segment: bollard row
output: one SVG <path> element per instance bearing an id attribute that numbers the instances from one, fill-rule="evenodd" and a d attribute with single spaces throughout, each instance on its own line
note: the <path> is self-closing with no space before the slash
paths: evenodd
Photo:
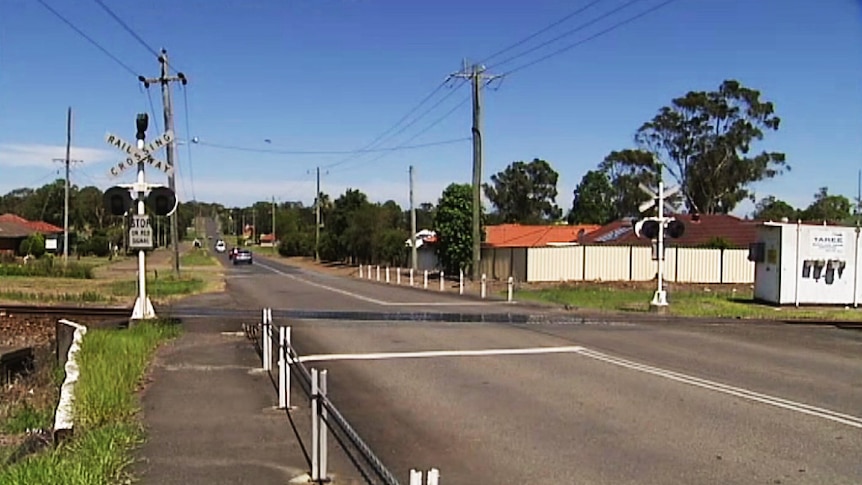
<path id="1" fill-rule="evenodd" d="M 372 269 L 370 265 L 365 267 L 360 263 L 358 270 L 358 276 L 361 280 L 366 278 L 370 280 L 374 280 Z M 514 278 L 510 275 L 507 280 L 507 302 L 513 302 L 514 292 Z M 481 275 L 480 288 L 480 298 L 484 299 L 487 298 L 487 277 L 484 273 Z M 463 268 L 459 273 L 458 289 L 459 295 L 465 294 L 465 278 Z M 423 270 L 423 277 L 422 288 L 427 290 L 429 285 L 429 270 Z M 439 273 L 439 291 L 445 291 L 445 273 L 441 270 Z M 384 267 L 384 280 L 386 284 L 391 284 L 390 267 Z M 396 275 L 395 280 L 397 285 L 401 286 L 402 274 L 402 267 L 396 268 Z M 409 270 L 409 286 L 414 287 L 414 271 L 412 267 Z M 378 264 L 376 267 L 376 281 L 381 281 L 381 268 Z"/>

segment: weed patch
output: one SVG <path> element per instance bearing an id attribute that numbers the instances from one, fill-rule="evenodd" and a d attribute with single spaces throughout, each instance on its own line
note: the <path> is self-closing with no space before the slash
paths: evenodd
<path id="1" fill-rule="evenodd" d="M 68 442 L 54 449 L 50 449 L 0 469 L 0 483 L 7 484 L 62 483 L 73 485 L 91 485 L 120 482 L 127 479 L 125 469 L 132 461 L 131 451 L 142 442 L 144 436 L 142 427 L 135 416 L 139 408 L 136 392 L 146 367 L 159 343 L 179 335 L 179 327 L 159 322 L 145 322 L 126 330 L 112 330 L 92 329 L 88 331 L 78 357 L 81 375 L 75 390 L 74 410 L 76 422 L 75 436 Z M 34 417 L 20 418 L 17 426 Z"/>
<path id="2" fill-rule="evenodd" d="M 183 255 L 180 258 L 181 266 L 214 266 L 218 264 L 217 260 L 210 255 L 208 251 L 203 249 L 195 249 Z"/>
<path id="3" fill-rule="evenodd" d="M 50 257 L 45 257 L 28 262 L 25 264 L 0 264 L 0 276 L 48 277 L 55 277 L 79 279 L 93 279 L 93 266 L 74 262 L 68 262 L 65 264 Z"/>
<path id="4" fill-rule="evenodd" d="M 148 280 L 146 289 L 148 294 L 152 297 L 163 297 L 179 295 L 188 295 L 199 291 L 204 287 L 204 282 L 198 278 L 188 278 L 168 276 L 157 279 Z M 110 291 L 115 296 L 129 297 L 137 295 L 137 281 L 130 281 L 119 281 L 112 284 Z"/>

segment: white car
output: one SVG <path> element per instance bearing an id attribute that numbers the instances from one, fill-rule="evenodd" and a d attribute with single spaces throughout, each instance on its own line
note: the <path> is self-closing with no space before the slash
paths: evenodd
<path id="1" fill-rule="evenodd" d="M 219 253 L 224 253 L 226 250 L 226 245 L 224 241 L 220 240 L 216 242 L 215 246 L 215 250 Z"/>

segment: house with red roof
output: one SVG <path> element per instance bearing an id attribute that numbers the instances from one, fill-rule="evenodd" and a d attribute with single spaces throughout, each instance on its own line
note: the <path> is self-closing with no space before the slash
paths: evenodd
<path id="1" fill-rule="evenodd" d="M 15 253 L 20 246 L 21 242 L 29 236 L 35 233 L 45 235 L 46 247 L 49 251 L 56 251 L 59 247 L 59 235 L 63 234 L 63 229 L 48 223 L 41 221 L 31 221 L 14 214 L 9 213 L 0 215 L 0 252 L 5 253 Z"/>
<path id="2" fill-rule="evenodd" d="M 667 240 L 669 244 L 679 247 L 702 247 L 721 243 L 730 248 L 748 248 L 750 244 L 756 242 L 757 234 L 756 228 L 762 221 L 742 219 L 728 214 L 701 214 L 696 216 L 691 214 L 678 214 L 673 217 L 685 224 L 685 233 L 679 238 Z M 591 245 L 636 246 L 647 246 L 651 244 L 650 240 L 636 237 L 633 226 L 636 221 L 626 220 L 619 220 L 610 223 L 596 230 L 585 235 L 582 239 L 582 244 Z"/>
<path id="3" fill-rule="evenodd" d="M 599 225 L 532 225 L 510 224 L 502 224 L 491 226 L 485 226 L 485 237 L 484 247 L 503 248 L 524 248 L 578 244 L 579 239 L 601 228 Z"/>

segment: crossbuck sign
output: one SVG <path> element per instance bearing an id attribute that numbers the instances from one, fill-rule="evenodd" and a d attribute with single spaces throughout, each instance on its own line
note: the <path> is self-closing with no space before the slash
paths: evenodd
<path id="1" fill-rule="evenodd" d="M 148 144 L 141 150 L 137 149 L 136 145 L 127 141 L 116 135 L 107 132 L 105 139 L 106 143 L 118 149 L 126 154 L 127 158 L 123 161 L 111 167 L 109 174 L 115 177 L 120 175 L 129 169 L 134 168 L 139 162 L 144 162 L 166 174 L 172 174 L 174 167 L 159 159 L 152 157 L 154 153 L 175 141 L 174 134 L 170 129 Z"/>

